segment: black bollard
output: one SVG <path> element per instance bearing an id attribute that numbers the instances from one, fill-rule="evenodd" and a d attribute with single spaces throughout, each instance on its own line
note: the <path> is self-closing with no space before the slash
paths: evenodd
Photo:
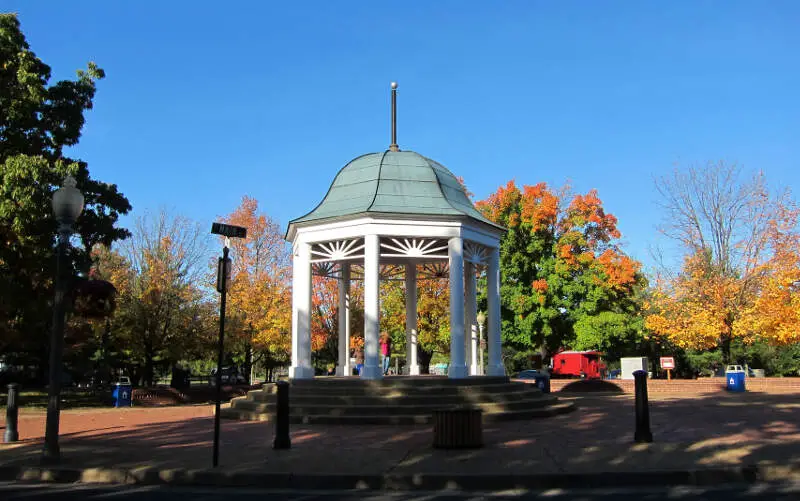
<path id="1" fill-rule="evenodd" d="M 8 385 L 7 409 L 6 414 L 6 427 L 4 435 L 4 442 L 9 443 L 18 441 L 19 437 L 18 432 L 18 404 L 17 400 L 18 392 L 18 384 L 12 383 Z"/>
<path id="2" fill-rule="evenodd" d="M 647 372 L 643 370 L 638 370 L 633 373 L 635 380 L 635 406 L 636 426 L 634 438 L 636 443 L 651 443 L 653 439 L 650 427 L 649 407 L 647 391 Z"/>
<path id="3" fill-rule="evenodd" d="M 277 394 L 275 430 L 275 437 L 273 447 L 275 449 L 289 449 L 291 445 L 289 433 L 289 383 L 286 381 L 279 381 L 276 383 L 277 389 Z"/>

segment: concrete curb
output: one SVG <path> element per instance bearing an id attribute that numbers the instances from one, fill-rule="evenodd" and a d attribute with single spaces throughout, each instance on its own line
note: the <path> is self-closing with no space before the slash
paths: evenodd
<path id="1" fill-rule="evenodd" d="M 618 472 L 529 475 L 462 475 L 430 474 L 338 475 L 265 473 L 253 472 L 228 472 L 213 470 L 158 469 L 145 467 L 132 469 L 100 468 L 61 468 L 0 466 L 0 481 L 16 481 L 34 483 L 60 483 L 240 487 L 280 489 L 327 490 L 431 491 L 444 490 L 476 491 L 522 489 L 581 488 L 660 486 L 686 485 L 691 486 L 707 486 L 732 483 L 781 482 L 800 481 L 800 466 L 757 466 L 666 471 Z"/>

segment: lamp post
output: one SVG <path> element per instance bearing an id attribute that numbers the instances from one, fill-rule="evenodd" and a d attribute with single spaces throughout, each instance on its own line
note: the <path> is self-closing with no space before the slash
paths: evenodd
<path id="1" fill-rule="evenodd" d="M 486 319 L 486 315 L 483 311 L 479 311 L 476 316 L 477 321 L 479 330 L 479 340 L 478 344 L 479 350 L 479 374 L 484 376 L 484 359 L 483 338 L 483 334 L 484 324 Z"/>
<path id="2" fill-rule="evenodd" d="M 43 462 L 58 462 L 60 458 L 59 437 L 60 400 L 65 308 L 64 303 L 67 286 L 66 273 L 69 267 L 66 259 L 69 240 L 73 230 L 73 225 L 83 210 L 84 197 L 76 187 L 76 180 L 71 176 L 67 176 L 62 187 L 53 194 L 52 206 L 56 220 L 59 224 L 57 248 L 57 261 L 55 281 L 55 293 L 50 347 L 49 368 L 49 385 L 45 437 L 43 453 Z"/>

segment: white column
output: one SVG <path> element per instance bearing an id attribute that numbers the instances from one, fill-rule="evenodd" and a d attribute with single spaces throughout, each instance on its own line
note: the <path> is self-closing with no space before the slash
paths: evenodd
<path id="1" fill-rule="evenodd" d="M 311 335 L 310 328 L 312 284 L 311 277 L 311 245 L 307 243 L 299 243 L 293 259 L 293 315 L 292 338 L 292 365 L 290 369 L 290 378 L 297 379 L 309 379 L 314 377 L 314 372 L 311 366 Z"/>
<path id="2" fill-rule="evenodd" d="M 365 244 L 364 285 L 364 338 L 365 348 L 364 365 L 361 378 L 366 379 L 383 379 L 383 374 L 379 356 L 379 256 L 380 248 L 378 235 L 365 235 Z"/>
<path id="3" fill-rule="evenodd" d="M 341 265 L 341 276 L 339 280 L 339 339 L 338 343 L 339 351 L 339 363 L 336 372 L 337 376 L 348 376 L 352 375 L 350 363 L 350 264 L 343 262 Z"/>
<path id="4" fill-rule="evenodd" d="M 415 262 L 405 265 L 406 316 L 406 331 L 407 363 L 408 375 L 419 375 L 419 367 L 417 359 L 417 297 L 416 266 Z"/>
<path id="5" fill-rule="evenodd" d="M 505 370 L 502 360 L 501 320 L 500 309 L 500 269 L 499 262 L 500 252 L 499 248 L 490 248 L 489 264 L 487 275 L 487 335 L 488 363 L 487 372 L 489 376 L 505 376 Z"/>
<path id="6" fill-rule="evenodd" d="M 474 376 L 478 375 L 478 339 L 477 316 L 477 306 L 476 283 L 475 273 L 476 267 L 473 263 L 465 263 L 465 323 L 466 345 L 466 360 L 469 370 L 469 374 Z"/>
<path id="7" fill-rule="evenodd" d="M 466 378 L 468 374 L 465 358 L 464 317 L 464 283 L 463 260 L 463 242 L 460 236 L 449 239 L 448 248 L 449 252 L 450 314 L 450 363 L 448 373 L 449 378 Z"/>

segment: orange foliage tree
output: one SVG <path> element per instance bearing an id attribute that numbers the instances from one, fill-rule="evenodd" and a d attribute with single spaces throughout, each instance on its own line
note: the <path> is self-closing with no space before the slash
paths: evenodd
<path id="1" fill-rule="evenodd" d="M 311 323 L 312 351 L 319 366 L 335 365 L 338 361 L 338 347 L 339 303 L 338 299 L 339 281 L 336 277 L 314 276 L 312 280 L 312 308 Z M 351 280 L 350 287 L 350 342 L 351 354 L 356 349 L 363 346 L 363 280 Z"/>
<path id="2" fill-rule="evenodd" d="M 583 194 L 571 195 L 568 187 L 554 190 L 544 183 L 519 187 L 511 181 L 475 206 L 489 219 L 506 227 L 508 231 L 501 243 L 501 277 L 502 333 L 505 343 L 522 349 L 531 347 L 540 348 L 545 356 L 557 349 L 566 346 L 578 349 L 599 349 L 613 353 L 638 340 L 643 333 L 636 294 L 643 282 L 639 263 L 621 251 L 616 218 L 605 211 L 595 189 Z"/>
<path id="3" fill-rule="evenodd" d="M 231 239 L 232 272 L 228 299 L 229 335 L 231 351 L 243 352 L 245 375 L 249 377 L 254 351 L 265 360 L 267 367 L 288 359 L 291 341 L 291 281 L 290 252 L 277 223 L 259 209 L 257 200 L 244 196 L 239 207 L 223 219 L 226 223 L 247 228 L 247 239 Z"/>
<path id="4" fill-rule="evenodd" d="M 678 241 L 685 250 L 682 268 L 676 273 L 660 272 L 649 303 L 646 326 L 654 332 L 681 347 L 689 349 L 721 348 L 724 362 L 730 360 L 730 344 L 735 338 L 747 343 L 759 341 L 780 345 L 800 342 L 800 290 L 800 262 L 797 226 L 800 213 L 786 191 L 774 197 L 768 192 L 763 173 L 744 180 L 741 168 L 729 164 L 717 163 L 675 172 L 659 181 L 658 187 L 662 195 L 666 222 L 661 231 Z"/>

